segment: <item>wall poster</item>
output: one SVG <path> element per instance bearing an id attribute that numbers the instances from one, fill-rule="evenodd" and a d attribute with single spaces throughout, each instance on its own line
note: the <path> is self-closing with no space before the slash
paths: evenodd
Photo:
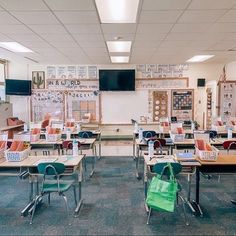
<path id="1" fill-rule="evenodd" d="M 159 121 L 160 118 L 163 117 L 168 117 L 168 95 L 167 91 L 153 91 L 153 120 L 154 122 Z"/>
<path id="2" fill-rule="evenodd" d="M 31 120 L 34 122 L 40 122 L 45 118 L 43 117 L 47 114 L 51 115 L 51 117 L 61 119 L 59 120 L 64 120 L 64 92 L 60 91 L 53 91 L 45 90 L 43 91 L 39 90 L 35 90 L 32 92 L 31 99 L 32 106 L 31 115 L 32 115 Z"/>
<path id="3" fill-rule="evenodd" d="M 171 116 L 176 116 L 179 121 L 188 120 L 193 120 L 194 110 L 194 90 L 192 89 L 179 89 L 177 90 L 172 90 L 172 103 Z"/>
<path id="4" fill-rule="evenodd" d="M 227 121 L 228 118 L 232 117 L 236 117 L 236 81 L 227 81 L 223 82 L 219 82 L 219 105 L 220 109 L 219 114 L 222 118 L 223 120 Z"/>

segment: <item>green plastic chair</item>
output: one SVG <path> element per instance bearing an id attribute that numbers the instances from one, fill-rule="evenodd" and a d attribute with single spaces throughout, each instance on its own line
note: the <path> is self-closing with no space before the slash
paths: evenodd
<path id="1" fill-rule="evenodd" d="M 69 217 L 68 204 L 67 197 L 63 194 L 72 187 L 73 187 L 74 196 L 76 207 L 77 205 L 76 191 L 76 187 L 74 184 L 75 180 L 62 180 L 61 177 L 63 174 L 65 170 L 65 165 L 62 163 L 52 162 L 54 163 L 42 163 L 38 164 L 37 169 L 38 169 L 38 173 L 43 175 L 41 190 L 40 194 L 36 196 L 31 217 L 30 224 L 32 224 L 34 215 L 35 214 L 35 210 L 39 201 L 43 196 L 47 194 L 48 196 L 48 203 L 50 206 L 50 194 L 53 193 L 58 193 L 60 197 L 61 196 L 63 197 L 65 204 L 68 221 L 68 222 L 70 226 Z"/>
<path id="2" fill-rule="evenodd" d="M 167 162 L 162 162 L 155 164 L 152 169 L 152 173 L 153 172 L 156 174 L 166 176 L 166 178 L 169 178 L 170 174 L 170 173 Z M 185 224 L 188 225 L 189 225 L 189 223 L 186 216 L 186 211 L 185 206 L 186 200 L 178 193 L 181 192 L 182 188 L 179 182 L 178 183 L 177 201 L 177 205 L 178 203 L 178 198 L 180 198 L 182 202 L 184 214 Z M 181 172 L 182 168 L 181 164 L 179 163 L 170 163 L 173 171 L 174 177 Z M 151 213 L 153 208 L 149 207 L 149 212 L 147 220 L 147 224 L 149 224 Z"/>

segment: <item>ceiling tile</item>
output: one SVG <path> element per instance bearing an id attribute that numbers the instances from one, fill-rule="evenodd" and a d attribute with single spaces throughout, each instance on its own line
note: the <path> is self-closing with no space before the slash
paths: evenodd
<path id="1" fill-rule="evenodd" d="M 223 15 L 226 11 L 227 10 L 187 10 L 189 11 L 185 11 L 178 21 L 178 23 L 209 23 L 214 22 Z"/>
<path id="2" fill-rule="evenodd" d="M 138 24 L 137 29 L 137 33 L 141 34 L 158 33 L 166 33 L 170 31 L 170 30 L 173 26 L 173 24 Z"/>
<path id="3" fill-rule="evenodd" d="M 193 0 L 189 6 L 189 9 L 228 9 L 232 8 L 232 6 L 236 4 L 236 0 Z"/>
<path id="4" fill-rule="evenodd" d="M 75 34 L 98 34 L 102 33 L 101 30 L 100 25 L 98 24 L 68 24 L 64 26 L 68 29 L 68 30 L 70 33 Z"/>
<path id="5" fill-rule="evenodd" d="M 21 23 L 17 20 L 15 18 L 5 11 L 0 11 L 0 25 L 16 24 L 20 24 Z"/>
<path id="6" fill-rule="evenodd" d="M 180 15 L 181 15 L 182 11 L 175 10 L 171 10 L 169 11 L 142 11 L 140 15 L 139 23 L 175 23 Z"/>
<path id="7" fill-rule="evenodd" d="M 55 11 L 55 13 L 59 19 L 63 24 L 94 24 L 99 23 L 99 20 L 96 11 Z"/>
<path id="8" fill-rule="evenodd" d="M 41 37 L 45 39 L 47 41 L 52 43 L 55 42 L 69 42 L 73 41 L 73 38 L 68 34 L 41 34 Z"/>
<path id="9" fill-rule="evenodd" d="M 86 48 L 101 47 L 106 47 L 106 46 L 105 42 L 80 42 L 79 45 L 80 43 L 81 47 Z"/>
<path id="10" fill-rule="evenodd" d="M 10 38 L 5 35 L 0 33 L 0 41 L 3 41 L 1 42 L 12 40 Z"/>
<path id="11" fill-rule="evenodd" d="M 117 36 L 122 36 L 122 34 L 134 34 L 136 30 L 136 24 L 101 24 L 102 29 L 104 34 L 117 34 Z"/>
<path id="12" fill-rule="evenodd" d="M 25 46 L 28 47 L 33 50 L 36 49 L 38 50 L 42 48 L 51 48 L 50 44 L 47 43 L 43 41 L 42 42 L 36 41 L 38 42 L 34 41 L 36 42 L 25 42 Z"/>
<path id="13" fill-rule="evenodd" d="M 65 29 L 62 25 L 58 24 L 52 24 L 54 25 L 49 24 L 47 25 L 43 25 L 39 24 L 41 25 L 28 25 L 33 31 L 39 34 L 44 34 L 49 33 L 50 35 L 53 31 L 54 32 L 58 34 L 62 34 L 67 33 Z"/>
<path id="14" fill-rule="evenodd" d="M 11 11 L 12 14 L 18 19 L 25 24 L 40 24 L 38 25 L 45 24 L 58 24 L 58 22 L 54 15 L 49 11 Z"/>
<path id="15" fill-rule="evenodd" d="M 199 33 L 179 33 L 171 32 L 166 36 L 166 40 L 169 41 L 176 41 L 189 40 L 193 40 L 197 38 L 195 37 L 199 37 Z"/>
<path id="16" fill-rule="evenodd" d="M 136 40 L 132 45 L 132 49 L 136 49 L 136 47 L 139 51 L 139 48 L 144 48 L 144 49 L 148 48 L 146 49 L 151 48 L 156 48 L 160 43 L 161 42 L 156 42 L 152 41 L 147 43 L 143 43 L 142 41 L 137 42 Z"/>
<path id="17" fill-rule="evenodd" d="M 95 6 L 93 0 L 45 0 L 45 1 L 52 10 L 57 10 L 70 11 L 74 11 L 91 10 L 95 10 Z"/>
<path id="18" fill-rule="evenodd" d="M 234 23 L 219 23 L 211 24 L 213 25 L 209 28 L 209 32 L 215 32 L 228 33 L 226 32 L 231 33 L 235 33 L 236 31 L 236 22 Z"/>
<path id="19" fill-rule="evenodd" d="M 75 48 L 79 47 L 79 44 L 77 42 L 73 41 L 68 41 L 70 42 L 66 41 L 54 41 L 50 43 L 52 44 L 50 45 L 52 45 L 57 48 L 59 49 L 62 48 Z"/>
<path id="20" fill-rule="evenodd" d="M 32 33 L 30 34 L 16 34 L 12 33 L 14 34 L 7 34 L 7 36 L 13 39 L 18 42 L 41 42 L 44 40 L 42 39 L 37 35 Z"/>
<path id="21" fill-rule="evenodd" d="M 206 32 L 206 31 L 210 28 L 211 24 L 175 24 L 171 31 L 171 32 L 188 33 L 190 32 L 191 33 L 195 32 L 200 33 Z"/>
<path id="22" fill-rule="evenodd" d="M 185 9 L 191 1 L 189 0 L 174 0 L 176 1 L 170 0 L 144 0 L 143 2 L 142 9 L 145 10 L 178 10 Z"/>
<path id="23" fill-rule="evenodd" d="M 148 33 L 150 34 L 136 34 L 135 41 L 158 41 L 163 40 L 166 36 L 166 34 L 159 34 L 153 33 L 155 34 Z"/>
<path id="24" fill-rule="evenodd" d="M 226 41 L 214 44 L 208 48 L 206 49 L 209 50 L 217 50 L 215 51 L 219 50 L 223 50 L 228 51 L 228 50 L 236 47 L 236 42 L 234 41 L 229 41 L 225 42 Z"/>
<path id="25" fill-rule="evenodd" d="M 0 29 L 0 33 L 6 33 L 6 34 L 10 33 L 21 34 L 25 33 L 26 34 L 31 34 L 32 32 L 32 31 L 22 24 L 20 25 L 1 25 Z"/>
<path id="26" fill-rule="evenodd" d="M 218 20 L 217 22 L 229 22 L 233 23 L 231 22 L 236 22 L 236 10 L 229 10 L 226 14 L 219 19 Z"/>
<path id="27" fill-rule="evenodd" d="M 104 42 L 103 35 L 101 34 L 73 34 L 73 37 L 79 42 Z"/>
<path id="28" fill-rule="evenodd" d="M 10 11 L 33 11 L 44 10 L 48 10 L 47 6 L 44 4 L 42 0 L 7 0 L 0 0 L 0 5 L 4 8 Z"/>

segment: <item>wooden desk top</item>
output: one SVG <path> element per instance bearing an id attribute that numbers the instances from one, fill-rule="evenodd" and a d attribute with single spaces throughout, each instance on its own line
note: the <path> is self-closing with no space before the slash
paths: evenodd
<path id="1" fill-rule="evenodd" d="M 144 160 L 146 164 L 146 165 L 151 166 L 155 165 L 156 163 L 167 162 L 178 162 L 175 157 L 174 155 L 154 155 L 154 156 L 150 161 L 150 159 L 149 155 L 145 154 L 144 155 Z M 197 160 L 195 161 L 188 161 L 184 162 L 186 161 L 182 161 L 179 163 L 183 166 L 187 166 L 192 167 L 199 166 L 201 165 Z"/>
<path id="2" fill-rule="evenodd" d="M 49 156 L 30 156 L 19 162 L 9 162 L 4 159 L 5 158 L 0 159 L 0 168 L 7 168 L 11 167 L 11 168 L 30 167 L 36 167 L 39 163 L 39 161 L 47 161 L 58 162 L 62 163 L 66 166 L 75 166 L 79 165 L 80 161 L 84 158 L 85 155 L 79 155 L 75 157 L 74 157 L 71 155 L 64 155 L 60 156 L 56 155 L 51 155 Z"/>
<path id="3" fill-rule="evenodd" d="M 38 141 L 34 142 L 30 142 L 30 144 L 35 145 L 60 145 L 64 142 L 62 141 L 71 141 L 72 143 L 73 139 L 69 140 L 65 140 L 49 141 L 44 140 L 46 139 L 41 139 Z M 74 139 L 80 142 L 82 146 L 83 145 L 91 145 L 97 140 L 94 138 L 90 138 L 92 139 Z"/>
<path id="4" fill-rule="evenodd" d="M 202 165 L 236 165 L 236 155 L 219 154 L 219 155 L 216 161 L 203 161 L 198 158 L 197 159 L 201 164 Z"/>
<path id="5" fill-rule="evenodd" d="M 16 128 L 23 127 L 24 125 L 25 124 L 21 124 L 17 125 L 11 126 L 0 127 L 0 131 L 5 131 L 10 130 Z"/>

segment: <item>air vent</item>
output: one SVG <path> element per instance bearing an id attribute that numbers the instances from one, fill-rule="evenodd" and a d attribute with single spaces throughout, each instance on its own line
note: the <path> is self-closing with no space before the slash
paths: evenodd
<path id="1" fill-rule="evenodd" d="M 230 48 L 232 49 L 228 49 L 228 51 L 236 51 L 236 48 Z"/>

